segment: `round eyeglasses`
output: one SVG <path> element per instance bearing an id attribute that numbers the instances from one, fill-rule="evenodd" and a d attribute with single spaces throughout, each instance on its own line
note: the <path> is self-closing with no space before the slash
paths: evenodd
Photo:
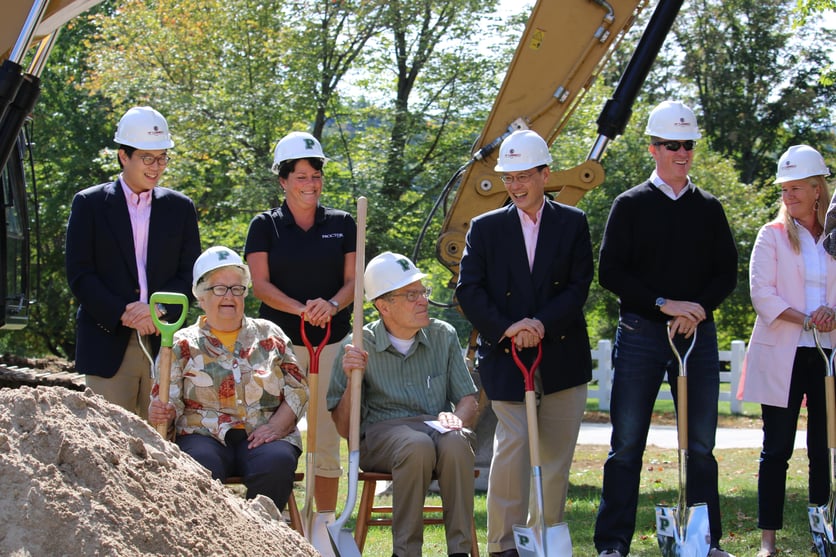
<path id="1" fill-rule="evenodd" d="M 143 155 L 139 156 L 140 160 L 142 161 L 145 166 L 151 166 L 156 162 L 159 166 L 164 167 L 171 161 L 170 157 L 166 154 L 155 157 L 156 156 L 151 155 Z"/>

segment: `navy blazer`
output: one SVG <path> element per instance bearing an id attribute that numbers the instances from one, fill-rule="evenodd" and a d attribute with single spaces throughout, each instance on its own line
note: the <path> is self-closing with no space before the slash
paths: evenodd
<path id="1" fill-rule="evenodd" d="M 122 325 L 120 320 L 127 304 L 139 300 L 139 285 L 131 223 L 125 196 L 118 180 L 88 188 L 74 195 L 66 236 L 66 270 L 69 287 L 78 301 L 75 367 L 81 373 L 112 378 L 121 364 L 130 336 L 135 330 Z M 201 249 L 195 206 L 186 195 L 158 186 L 153 189 L 146 260 L 146 271 L 149 296 L 156 291 L 182 292 L 191 298 L 192 267 Z M 159 336 L 152 336 L 151 341 L 154 356 L 159 348 Z"/>
<path id="2" fill-rule="evenodd" d="M 590 348 L 583 308 L 593 276 L 593 258 L 587 218 L 581 210 L 547 199 L 543 210 L 533 268 L 530 272 L 520 221 L 515 207 L 510 205 L 484 214 L 472 220 L 461 262 L 456 294 L 464 314 L 479 332 L 476 364 L 483 387 L 491 400 L 520 401 L 524 400 L 524 383 L 522 374 L 512 359 L 510 341 L 501 337 L 511 324 L 526 317 L 539 319 L 544 325 L 546 333 L 542 343 L 543 357 L 540 367 L 544 393 L 548 394 L 590 382 L 592 368 Z M 522 350 L 522 360 L 531 366 L 536 350 Z"/>

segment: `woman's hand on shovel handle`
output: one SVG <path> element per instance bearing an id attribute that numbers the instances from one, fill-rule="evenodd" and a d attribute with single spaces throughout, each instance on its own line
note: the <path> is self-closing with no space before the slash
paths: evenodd
<path id="1" fill-rule="evenodd" d="M 157 398 L 153 398 L 149 404 L 148 419 L 152 426 L 163 425 L 167 425 L 174 420 L 176 414 L 176 410 L 173 404 L 169 403 L 164 403 Z"/>

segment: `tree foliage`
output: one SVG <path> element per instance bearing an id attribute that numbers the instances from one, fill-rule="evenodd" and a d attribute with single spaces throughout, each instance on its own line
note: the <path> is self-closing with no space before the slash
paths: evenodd
<path id="1" fill-rule="evenodd" d="M 9 334 L 22 352 L 73 355 L 75 307 L 63 273 L 63 241 L 70 200 L 76 191 L 113 178 L 119 172 L 111 139 L 119 117 L 130 106 L 149 103 L 166 115 L 176 143 L 163 184 L 190 195 L 198 207 L 203 246 L 221 243 L 241 251 L 250 218 L 281 201 L 276 179 L 269 171 L 275 141 L 291 130 L 307 130 L 321 138 L 328 159 L 323 204 L 352 211 L 360 194 L 369 198 L 368 258 L 387 248 L 410 255 L 419 235 L 426 237 L 416 256 L 440 302 L 449 302 L 448 272 L 431 253 L 442 219 L 424 220 L 449 178 L 469 157 L 526 20 L 527 11 L 500 22 L 492 15 L 498 1 L 448 0 L 108 0 L 89 17 L 77 18 L 61 36 L 44 75 L 44 89 L 34 122 L 41 221 L 40 289 L 29 329 Z M 699 143 L 693 174 L 697 184 L 722 199 L 740 254 L 738 289 L 717 313 L 721 343 L 748 336 L 753 316 L 748 296 L 748 259 L 755 233 L 777 211 L 777 194 L 769 185 L 777 156 L 788 144 L 804 142 L 821 147 L 833 168 L 832 85 L 825 80 L 831 39 L 814 20 L 791 28 L 793 1 L 696 0 L 682 13 L 633 110 L 633 120 L 605 155 L 606 182 L 579 203 L 588 215 L 596 254 L 612 200 L 617 194 L 647 178 L 653 168 L 643 131 L 648 110 L 665 97 L 678 97 L 696 107 L 706 140 Z M 555 170 L 582 163 L 595 136 L 595 121 L 637 39 L 638 30 L 627 38 L 554 145 Z M 586 308 L 592 339 L 611 338 L 617 321 L 617 300 L 594 282 Z M 432 312 L 456 323 L 464 338 L 470 328 L 455 310 L 434 308 Z M 800 0 L 803 15 L 832 7 L 832 0 Z M 504 38 L 486 49 L 484 33 Z"/>
<path id="2" fill-rule="evenodd" d="M 683 52 L 681 66 L 683 79 L 696 88 L 698 103 L 703 113 L 701 124 L 713 150 L 732 158 L 742 182 L 760 185 L 772 182 L 776 157 L 789 145 L 802 142 L 820 145 L 830 136 L 831 108 L 835 89 L 821 84 L 822 69 L 827 66 L 833 37 L 831 32 L 806 25 L 794 28 L 789 24 L 793 3 L 786 0 L 695 0 L 690 9 L 683 12 L 675 37 Z"/>

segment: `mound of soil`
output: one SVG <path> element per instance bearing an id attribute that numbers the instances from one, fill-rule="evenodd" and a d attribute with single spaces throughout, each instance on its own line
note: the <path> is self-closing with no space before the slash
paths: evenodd
<path id="1" fill-rule="evenodd" d="M 298 557 L 319 555 L 303 538 L 285 524 L 272 501 L 262 496 L 247 502 L 210 477 L 208 472 L 174 444 L 164 441 L 146 422 L 88 390 L 82 393 L 59 387 L 21 387 L 17 389 L 0 389 L 0 525 L 0 554 L 18 556 L 157 556 L 164 555 L 225 556 L 237 555 Z"/>

